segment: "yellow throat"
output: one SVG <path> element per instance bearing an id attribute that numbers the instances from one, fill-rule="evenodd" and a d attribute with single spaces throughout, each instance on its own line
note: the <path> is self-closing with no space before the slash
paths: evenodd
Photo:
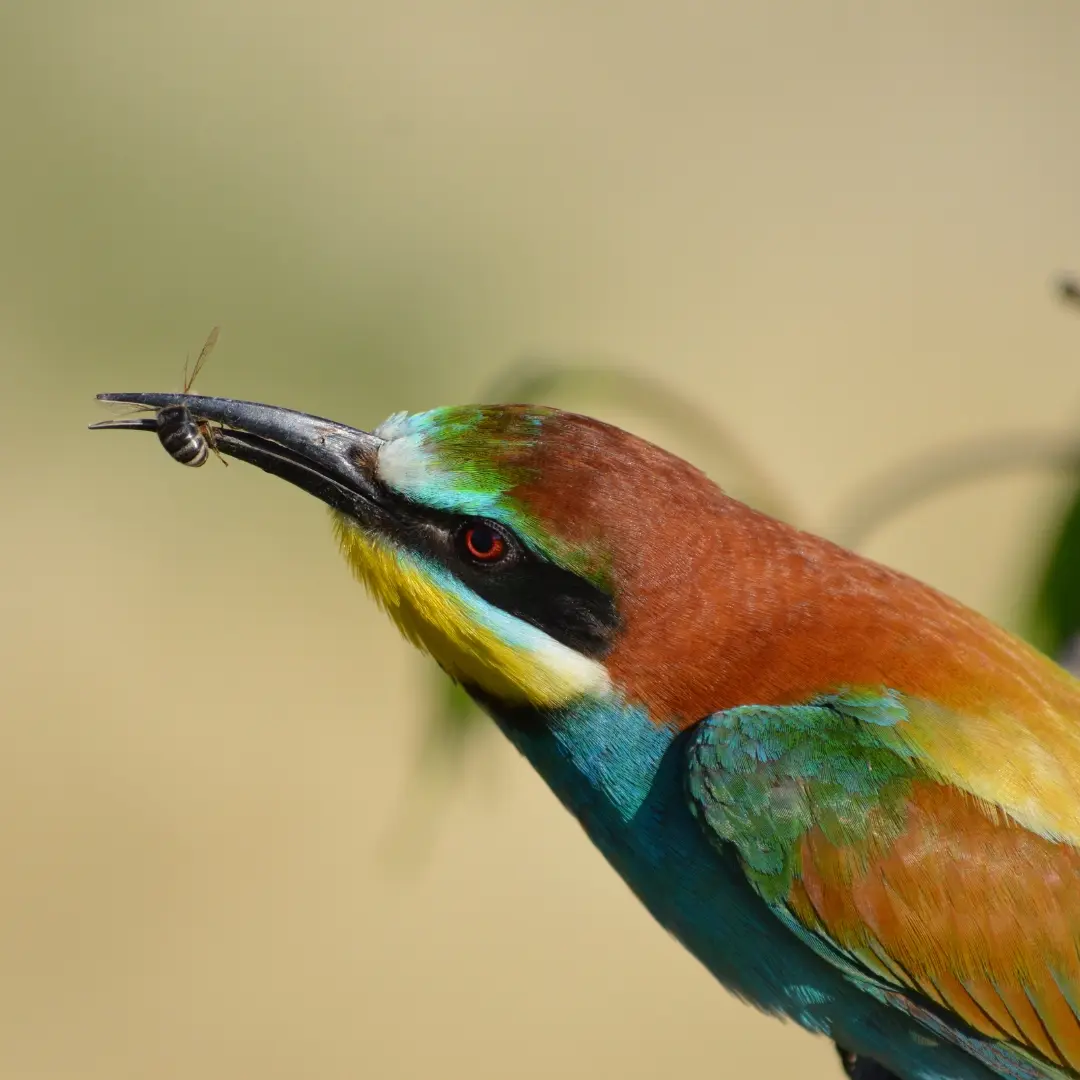
<path id="1" fill-rule="evenodd" d="M 410 642 L 431 655 L 449 676 L 460 682 L 476 685 L 498 700 L 511 705 L 530 705 L 548 708 L 559 707 L 581 696 L 599 697 L 611 687 L 604 665 L 565 646 L 542 631 L 487 603 L 439 567 L 432 567 L 390 541 L 364 528 L 336 511 L 332 518 L 339 545 L 353 572 Z"/>

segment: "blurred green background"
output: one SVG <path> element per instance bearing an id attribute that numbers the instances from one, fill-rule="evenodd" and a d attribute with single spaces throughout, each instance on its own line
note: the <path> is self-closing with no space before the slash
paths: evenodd
<path id="1" fill-rule="evenodd" d="M 183 361 L 216 322 L 224 329 L 199 389 L 302 408 L 365 427 L 395 410 L 472 400 L 522 357 L 659 379 L 723 430 L 776 485 L 800 525 L 841 531 L 840 508 L 868 477 L 928 448 L 1004 430 L 1069 432 L 1080 416 L 1080 322 L 1052 296 L 1052 274 L 1080 260 L 1079 10 L 1074 3 L 742 3 L 397 2 L 35 3 L 0 4 L 0 576 L 0 1076 L 26 1078 L 567 1077 L 683 1075 L 838 1076 L 830 1046 L 739 1005 L 656 927 L 524 764 L 497 738 L 477 738 L 454 772 L 418 767 L 434 705 L 432 675 L 348 579 L 318 505 L 244 465 L 182 470 L 145 438 L 86 432 L 96 391 L 179 388 Z M 863 549 L 1018 627 L 1072 488 L 1064 472 L 1006 472 L 925 501 L 868 537 Z M 748 477 L 666 416 L 570 381 L 548 403 L 585 407 L 692 457 L 739 492 Z"/>

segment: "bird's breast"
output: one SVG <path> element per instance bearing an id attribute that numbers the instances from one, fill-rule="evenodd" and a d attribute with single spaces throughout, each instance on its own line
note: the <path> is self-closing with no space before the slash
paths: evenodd
<path id="1" fill-rule="evenodd" d="M 655 917 L 732 990 L 770 1012 L 783 1012 L 812 1030 L 827 1032 L 835 996 L 851 991 L 836 972 L 793 938 L 745 881 L 734 853 L 712 845 L 691 813 L 685 794 L 686 745 L 692 734 L 657 726 L 639 711 L 610 701 L 590 703 L 552 715 L 528 710 L 500 710 L 484 703 L 506 734 L 536 768 L 603 855 Z"/>

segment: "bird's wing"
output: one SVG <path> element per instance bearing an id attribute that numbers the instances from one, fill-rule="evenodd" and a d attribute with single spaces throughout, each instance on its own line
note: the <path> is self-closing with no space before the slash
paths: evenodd
<path id="1" fill-rule="evenodd" d="M 926 751 L 926 732 L 950 722 L 938 707 L 885 689 L 835 692 L 800 705 L 736 707 L 711 716 L 698 727 L 690 748 L 688 788 L 694 811 L 716 841 L 736 847 L 748 880 L 792 931 L 869 990 L 934 1026 L 939 1013 L 955 1014 L 995 1045 L 1077 1075 L 1080 1061 L 1080 846 L 1021 825 L 1011 807 L 964 791 Z M 1025 796 L 1038 803 L 1037 783 Z"/>

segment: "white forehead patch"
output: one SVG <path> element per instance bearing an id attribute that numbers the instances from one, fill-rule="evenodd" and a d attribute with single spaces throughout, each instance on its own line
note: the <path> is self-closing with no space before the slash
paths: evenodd
<path id="1" fill-rule="evenodd" d="M 428 438 L 445 410 L 433 410 L 428 412 L 412 414 L 401 412 L 390 417 L 375 429 L 374 434 L 384 440 L 378 451 L 375 468 L 376 476 L 391 489 L 408 498 L 437 509 L 466 514 L 497 516 L 502 492 L 487 484 L 479 483 L 465 470 L 450 470 L 428 446 Z"/>
<path id="2" fill-rule="evenodd" d="M 444 477 L 433 466 L 432 458 L 423 448 L 421 440 L 417 437 L 403 434 L 383 443 L 378 452 L 376 462 L 376 474 L 383 483 L 402 494 L 423 499 L 425 495 L 430 497 L 437 492 L 440 482 L 444 482 Z"/>
<path id="3" fill-rule="evenodd" d="M 391 441 L 403 435 L 407 434 L 411 417 L 407 411 L 400 411 L 391 415 L 373 430 L 372 434 L 386 441 Z"/>

